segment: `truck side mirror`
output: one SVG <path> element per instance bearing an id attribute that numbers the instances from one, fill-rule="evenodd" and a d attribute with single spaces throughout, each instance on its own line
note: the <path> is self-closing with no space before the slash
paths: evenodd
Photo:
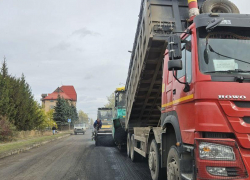
<path id="1" fill-rule="evenodd" d="M 169 71 L 178 70 L 182 70 L 182 60 L 169 60 L 168 63 L 168 69 Z"/>
<path id="2" fill-rule="evenodd" d="M 181 41 L 181 38 L 177 35 L 170 35 L 168 42 L 169 58 L 170 60 L 177 59 L 181 59 L 182 57 Z"/>

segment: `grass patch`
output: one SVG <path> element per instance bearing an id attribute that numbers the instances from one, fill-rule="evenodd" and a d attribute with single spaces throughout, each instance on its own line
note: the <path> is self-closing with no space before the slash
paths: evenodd
<path id="1" fill-rule="evenodd" d="M 0 144 L 0 153 L 2 153 L 17 149 L 23 148 L 27 146 L 31 146 L 30 145 L 46 141 L 57 138 L 58 137 L 63 136 L 67 134 L 69 134 L 69 132 L 64 132 L 62 133 L 61 133 L 49 136 L 44 136 L 32 138 L 19 141 L 7 143 L 4 143 Z"/>

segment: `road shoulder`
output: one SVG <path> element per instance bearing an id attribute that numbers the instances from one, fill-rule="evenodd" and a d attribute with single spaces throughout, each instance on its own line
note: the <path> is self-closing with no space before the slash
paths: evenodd
<path id="1" fill-rule="evenodd" d="M 21 152 L 29 150 L 33 148 L 38 147 L 40 146 L 56 140 L 58 139 L 65 138 L 71 135 L 69 134 L 71 133 L 59 133 L 59 134 L 48 136 L 44 136 L 33 138 L 28 139 L 19 141 L 15 141 L 13 142 L 0 144 L 0 159 L 13 155 L 21 153 Z"/>

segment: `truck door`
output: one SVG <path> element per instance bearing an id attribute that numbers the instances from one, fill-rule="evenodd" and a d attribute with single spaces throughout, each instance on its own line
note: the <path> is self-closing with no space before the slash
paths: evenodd
<path id="1" fill-rule="evenodd" d="M 173 91 L 172 93 L 173 87 L 172 89 L 173 81 L 173 76 L 172 71 L 168 71 L 168 64 L 169 58 L 168 53 L 165 54 L 164 65 L 163 81 L 162 100 L 162 111 L 170 111 L 172 107 L 173 95 Z"/>
<path id="2" fill-rule="evenodd" d="M 194 98 L 190 98 L 193 96 L 192 76 L 192 57 L 191 53 L 192 41 L 192 35 L 190 35 L 186 37 L 185 36 L 184 41 L 186 43 L 182 43 L 182 70 L 178 70 L 176 73 L 177 78 L 182 82 L 188 82 L 190 86 L 190 91 L 186 92 L 183 91 L 185 86 L 186 85 L 179 83 L 175 78 L 173 81 L 173 105 L 176 105 L 181 104 L 186 102 Z"/>
<path id="3" fill-rule="evenodd" d="M 194 75 L 192 68 L 193 61 L 194 63 L 194 58 L 195 56 L 192 57 L 192 50 L 194 54 L 195 48 L 191 48 L 196 46 L 195 45 L 195 44 L 192 40 L 192 35 L 188 35 L 190 36 L 186 37 L 184 42 L 187 42 L 182 44 L 182 59 L 183 69 L 176 72 L 177 73 L 176 75 L 178 79 L 182 82 L 188 82 L 190 86 L 190 91 L 186 92 L 183 91 L 185 86 L 185 85 L 180 83 L 175 79 L 173 79 L 173 110 L 177 113 L 183 142 L 190 143 L 192 143 L 194 138 L 194 121 L 191 120 L 195 118 L 195 109 L 193 101 L 194 99 L 194 88 L 192 78 L 193 80 L 192 75 Z"/>

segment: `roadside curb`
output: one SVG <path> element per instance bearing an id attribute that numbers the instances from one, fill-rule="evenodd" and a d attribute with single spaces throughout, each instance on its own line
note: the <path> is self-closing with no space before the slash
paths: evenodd
<path id="1" fill-rule="evenodd" d="M 33 148 L 38 147 L 53 141 L 67 137 L 71 135 L 72 134 L 66 134 L 66 135 L 58 137 L 48 140 L 33 144 L 26 146 L 22 148 L 12 150 L 8 152 L 6 152 L 0 153 L 0 159 L 13 155 L 18 154 L 25 151 L 29 150 Z"/>

